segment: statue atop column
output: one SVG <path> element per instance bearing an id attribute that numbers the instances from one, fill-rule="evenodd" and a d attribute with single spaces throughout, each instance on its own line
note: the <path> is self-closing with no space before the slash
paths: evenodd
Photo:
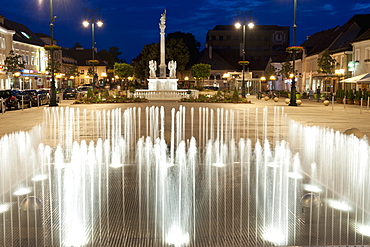
<path id="1" fill-rule="evenodd" d="M 166 78 L 166 73 L 165 54 L 165 41 L 166 15 L 166 10 L 165 8 L 164 13 L 161 14 L 159 26 L 160 30 L 160 66 L 159 64 L 160 73 L 159 78 Z"/>
<path id="2" fill-rule="evenodd" d="M 159 26 L 162 31 L 163 28 L 163 32 L 166 27 L 166 10 L 165 8 L 164 13 L 161 14 Z"/>

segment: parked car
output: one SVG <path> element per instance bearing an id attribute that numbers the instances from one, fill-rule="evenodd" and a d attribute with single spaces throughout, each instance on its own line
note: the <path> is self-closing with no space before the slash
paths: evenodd
<path id="1" fill-rule="evenodd" d="M 92 91 L 93 87 L 91 86 L 82 86 L 78 87 L 78 92 L 80 96 L 81 97 L 85 97 L 87 95 L 88 89 L 91 89 Z"/>
<path id="2" fill-rule="evenodd" d="M 77 89 L 73 88 L 66 88 L 65 90 L 64 88 L 63 95 L 63 99 L 77 99 L 78 95 L 78 93 Z"/>
<path id="3" fill-rule="evenodd" d="M 0 98 L 2 98 L 5 105 L 8 109 L 12 108 L 19 109 L 28 107 L 32 107 L 31 97 L 29 96 L 24 92 L 19 90 L 10 89 L 8 90 L 0 90 Z"/>
<path id="4" fill-rule="evenodd" d="M 25 93 L 30 96 L 31 101 L 33 106 L 37 106 L 44 105 L 49 103 L 49 98 L 46 92 L 41 90 L 29 89 L 28 90 L 24 90 Z"/>
<path id="5" fill-rule="evenodd" d="M 206 89 L 210 90 L 217 91 L 219 90 L 219 87 L 211 86 L 204 86 L 204 89 L 208 90 Z"/>
<path id="6" fill-rule="evenodd" d="M 56 94 L 56 100 L 58 104 L 62 98 L 62 94 L 60 89 L 56 88 L 55 90 Z M 42 91 L 47 94 L 47 95 L 49 99 L 50 102 L 50 96 L 51 98 L 50 91 L 52 89 L 48 88 L 43 88 L 38 90 Z"/>

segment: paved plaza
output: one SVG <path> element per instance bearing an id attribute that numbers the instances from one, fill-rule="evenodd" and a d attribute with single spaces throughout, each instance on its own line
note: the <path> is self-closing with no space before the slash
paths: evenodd
<path id="1" fill-rule="evenodd" d="M 334 105 L 324 106 L 322 102 L 310 101 L 303 98 L 302 105 L 297 107 L 289 106 L 284 102 L 285 98 L 281 98 L 277 103 L 272 100 L 258 100 L 253 96 L 248 96 L 253 104 L 194 103 L 167 101 L 155 101 L 147 103 L 106 104 L 81 104 L 75 105 L 72 100 L 64 100 L 58 106 L 65 107 L 78 107 L 82 109 L 87 109 L 91 110 L 123 108 L 136 107 L 144 108 L 148 106 L 163 106 L 177 109 L 181 105 L 188 107 L 207 107 L 211 108 L 240 109 L 248 108 L 251 109 L 268 107 L 272 109 L 276 106 L 283 107 L 289 118 L 311 126 L 313 125 L 332 128 L 341 132 L 351 128 L 357 128 L 365 135 L 370 136 L 370 126 L 369 122 L 370 116 L 370 110 L 365 106 L 361 107 L 357 105 L 346 105 L 334 103 Z M 25 131 L 42 122 L 43 118 L 43 108 L 48 106 L 21 110 L 10 110 L 0 115 L 0 136 L 16 131 Z"/>
<path id="2" fill-rule="evenodd" d="M 21 208 L 24 196 L 15 196 L 3 190 L 2 204 L 11 200 L 13 206 L 0 223 L 0 246 L 49 246 L 53 245 L 72 246 L 286 246 L 369 246 L 370 236 L 358 234 L 356 226 L 365 222 L 367 197 L 361 201 L 356 197 L 355 212 L 330 209 L 328 199 L 338 198 L 342 199 L 360 188 L 359 196 L 369 194 L 367 179 L 360 187 L 356 182 L 362 179 L 347 178 L 348 172 L 335 168 L 338 162 L 324 161 L 327 156 L 338 157 L 348 149 L 341 149 L 336 153 L 322 145 L 317 146 L 317 155 L 319 175 L 315 177 L 327 187 L 320 195 L 322 202 L 315 206 L 314 196 L 303 185 L 312 183 L 314 175 L 309 172 L 311 161 L 302 151 L 302 178 L 296 179 L 288 172 L 296 163 L 288 147 L 278 143 L 270 142 L 278 151 L 271 158 L 268 146 L 263 146 L 263 151 L 250 152 L 247 141 L 239 141 L 237 150 L 231 143 L 218 147 L 218 141 L 204 145 L 204 133 L 208 133 L 208 114 L 203 120 L 200 114 L 186 115 L 184 129 L 193 131 L 193 125 L 199 127 L 194 133 L 199 134 L 196 146 L 187 141 L 187 152 L 182 144 L 176 143 L 176 161 L 170 163 L 171 149 L 148 139 L 130 142 L 127 133 L 142 136 L 146 127 L 145 119 L 134 114 L 126 117 L 139 127 L 130 129 L 127 122 L 123 123 L 116 121 L 112 110 L 110 125 L 99 124 L 92 118 L 81 118 L 78 127 L 52 125 L 50 114 L 44 133 L 59 134 L 59 128 L 65 137 L 70 136 L 68 131 L 84 138 L 93 133 L 101 134 L 111 128 L 109 140 L 111 147 L 98 145 L 87 153 L 84 145 L 63 146 L 66 159 L 56 153 L 55 160 L 49 164 L 48 182 L 30 182 L 31 174 L 26 173 L 26 181 L 20 181 L 31 184 L 34 195 L 42 201 L 42 223 L 32 220 L 36 213 L 27 214 Z M 252 118 L 256 108 L 261 109 L 268 107 L 267 118 L 276 124 L 266 124 L 269 134 L 285 124 L 275 120 L 280 114 L 274 114 L 274 107 L 282 108 L 289 118 L 310 126 L 320 126 L 343 132 L 351 128 L 356 128 L 365 135 L 370 135 L 369 117 L 370 113 L 366 106 L 336 104 L 328 106 L 304 99 L 302 105 L 295 107 L 287 106 L 283 98 L 279 102 L 259 100 L 250 95 L 251 104 L 184 103 L 171 101 L 121 104 L 85 104 L 75 105 L 67 100 L 60 103 L 59 108 L 37 107 L 21 110 L 10 110 L 0 115 L 0 136 L 13 132 L 30 130 L 34 126 L 40 124 L 48 112 L 44 108 L 58 111 L 64 107 L 76 107 L 90 111 L 135 108 L 144 109 L 148 106 L 165 106 L 165 126 L 171 126 L 170 109 L 174 108 L 181 113 L 180 106 L 185 106 L 187 112 L 192 108 L 226 109 L 235 112 L 235 134 L 248 131 L 252 137 L 262 137 L 253 128 L 263 130 L 265 123 L 243 125 L 244 119 L 238 115 L 248 108 L 248 117 Z M 16 149 L 13 154 L 21 164 L 36 165 L 39 160 Z M 13 165 L 3 171 L 0 180 L 13 177 L 11 171 L 22 177 L 17 165 Z M 233 127 L 225 122 L 221 140 L 234 134 Z M 118 149 L 124 164 L 112 164 Z M 127 143 L 127 148 L 119 142 L 114 134 L 122 135 Z M 217 129 L 224 115 L 217 119 L 213 120 Z M 327 181 L 337 180 L 339 187 L 331 186 Z M 169 131 L 165 130 L 166 143 L 170 142 Z M 298 139 L 303 143 L 308 143 L 311 150 L 316 146 Z M 39 170 L 33 168 L 31 173 L 38 174 Z M 78 228 L 77 218 L 84 227 Z M 283 229 L 283 233 L 275 234 L 278 229 Z M 356 170 L 352 167 L 348 167 L 352 174 Z M 182 232 L 181 226 L 190 232 Z M 304 144 L 297 149 L 306 149 Z M 185 238 L 182 244 L 175 243 Z M 238 133 L 237 127 L 244 129 Z M 276 161 L 281 161 L 279 169 Z M 85 234 L 88 239 L 80 239 Z M 114 129 L 116 122 L 120 127 Z M 278 236 L 287 238 L 282 241 Z M 122 128 L 122 134 L 116 130 Z M 88 163 L 82 163 L 85 157 Z M 39 150 L 40 155 L 46 151 Z M 365 170 L 359 172 L 367 175 Z M 348 185 L 345 189 L 342 184 Z"/>

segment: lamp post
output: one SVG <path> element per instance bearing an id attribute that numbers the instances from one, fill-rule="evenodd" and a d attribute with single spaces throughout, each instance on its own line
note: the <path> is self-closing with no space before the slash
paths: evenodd
<path id="1" fill-rule="evenodd" d="M 295 68 L 296 50 L 294 49 L 293 48 L 292 55 L 293 62 L 292 66 L 293 74 L 291 88 L 291 96 L 289 106 L 297 106 L 296 99 L 296 85 L 295 80 L 296 82 Z M 296 26 L 297 28 L 296 21 L 296 16 L 297 0 L 294 0 L 294 15 L 293 34 L 293 46 L 296 46 Z"/>
<path id="2" fill-rule="evenodd" d="M 54 49 L 52 49 L 50 50 L 51 62 L 51 74 L 50 93 L 50 99 L 49 106 L 51 107 L 58 106 L 56 98 L 55 76 L 54 74 L 55 66 Z M 54 37 L 53 30 L 54 22 L 56 18 L 57 17 L 53 15 L 53 4 L 52 0 L 50 0 L 50 31 L 51 45 L 54 45 Z"/>
<path id="3" fill-rule="evenodd" d="M 243 41 L 242 58 L 243 56 L 242 67 L 242 96 L 244 99 L 246 95 L 245 82 L 245 67 L 246 63 L 247 63 L 245 59 L 246 49 L 246 23 L 244 18 L 242 25 L 239 21 L 235 25 L 235 26 L 238 30 L 241 26 L 242 27 L 243 33 L 243 38 L 242 36 Z M 251 21 L 248 25 L 249 28 L 253 28 L 254 26 L 254 25 Z M 249 87 L 248 89 L 248 95 L 249 93 Z M 245 14 L 245 12 L 243 12 L 241 13 Z"/>
<path id="4" fill-rule="evenodd" d="M 96 44 L 94 39 L 95 35 L 95 25 L 96 23 L 100 28 L 103 24 L 104 23 L 100 20 L 99 20 L 95 23 L 95 12 L 100 11 L 98 10 L 85 10 L 89 12 L 90 12 L 90 23 L 86 18 L 83 22 L 84 27 L 88 27 L 91 23 L 92 37 L 92 61 L 93 61 L 91 65 L 92 65 L 93 77 L 92 81 L 93 83 L 93 87 L 94 89 L 96 84 L 95 80 L 96 76 L 95 71 L 95 61 L 94 63 L 95 57 L 95 46 Z"/>

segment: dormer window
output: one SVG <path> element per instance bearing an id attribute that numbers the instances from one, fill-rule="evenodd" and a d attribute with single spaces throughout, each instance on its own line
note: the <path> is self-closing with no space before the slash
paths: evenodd
<path id="1" fill-rule="evenodd" d="M 27 38 L 28 39 L 32 38 L 26 33 L 22 31 L 21 30 L 21 34 Z"/>

